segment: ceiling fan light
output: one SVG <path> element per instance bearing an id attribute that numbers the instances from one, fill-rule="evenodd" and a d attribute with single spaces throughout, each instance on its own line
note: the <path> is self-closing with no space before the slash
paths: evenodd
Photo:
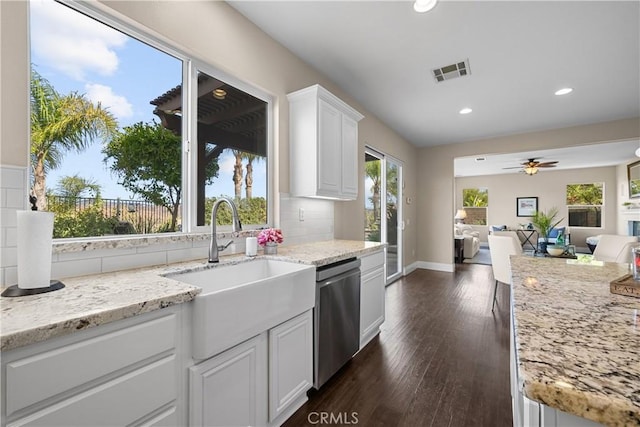
<path id="1" fill-rule="evenodd" d="M 533 175 L 537 174 L 538 170 L 538 168 L 534 167 L 526 167 L 525 166 L 524 171 L 527 175 Z"/>
<path id="2" fill-rule="evenodd" d="M 424 13 L 429 11 L 434 8 L 437 2 L 437 0 L 415 0 L 414 5 L 414 10 L 419 13 Z"/>

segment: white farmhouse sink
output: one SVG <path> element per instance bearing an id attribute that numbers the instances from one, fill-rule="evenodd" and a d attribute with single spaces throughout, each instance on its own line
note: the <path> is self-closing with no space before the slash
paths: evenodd
<path id="1" fill-rule="evenodd" d="M 268 259 L 258 259 L 231 265 L 220 264 L 202 270 L 182 273 L 174 273 L 167 276 L 173 279 L 200 287 L 204 290 L 194 299 L 193 310 L 193 358 L 198 359 L 206 359 L 289 319 L 313 307 L 315 303 L 315 268 L 311 266 Z"/>

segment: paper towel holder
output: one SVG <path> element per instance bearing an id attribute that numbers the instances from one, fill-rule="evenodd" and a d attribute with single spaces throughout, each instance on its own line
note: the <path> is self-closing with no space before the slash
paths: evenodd
<path id="1" fill-rule="evenodd" d="M 8 288 L 4 290 L 0 296 L 5 297 L 16 297 L 33 295 L 45 293 L 50 292 L 64 288 L 66 286 L 58 280 L 51 280 L 50 285 L 46 287 L 36 288 L 19 288 L 18 285 L 13 285 Z"/>

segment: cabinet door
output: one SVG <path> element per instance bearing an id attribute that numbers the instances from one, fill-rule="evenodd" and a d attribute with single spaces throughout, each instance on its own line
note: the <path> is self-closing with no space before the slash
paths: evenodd
<path id="1" fill-rule="evenodd" d="M 312 351 L 313 343 L 312 311 L 310 310 L 274 328 L 269 331 L 269 420 L 272 421 L 282 413 L 300 397 L 304 395 L 313 385 L 313 355 Z"/>
<path id="2" fill-rule="evenodd" d="M 329 197 L 338 197 L 341 189 L 341 173 L 342 165 L 340 157 L 342 153 L 341 147 L 342 141 L 341 135 L 342 115 L 336 108 L 321 99 L 317 101 L 319 102 L 318 148 L 318 195 Z"/>
<path id="3" fill-rule="evenodd" d="M 357 137 L 358 131 L 358 125 L 356 121 L 346 115 L 342 115 L 342 155 L 341 159 L 342 177 L 341 193 L 344 198 L 352 199 L 356 199 L 358 194 L 358 141 Z"/>
<path id="4" fill-rule="evenodd" d="M 360 348 L 363 348 L 379 331 L 379 327 L 384 321 L 385 299 L 385 283 L 383 269 L 379 268 L 362 275 L 361 283 L 360 326 Z"/>
<path id="5" fill-rule="evenodd" d="M 216 356 L 190 369 L 190 419 L 189 424 L 193 426 L 214 426 L 265 425 L 267 421 L 267 351 L 266 332 Z"/>

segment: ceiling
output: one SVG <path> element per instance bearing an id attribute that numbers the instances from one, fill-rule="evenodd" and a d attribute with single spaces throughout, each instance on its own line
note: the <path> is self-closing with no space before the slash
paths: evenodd
<path id="1" fill-rule="evenodd" d="M 463 142 L 518 133 L 559 128 L 640 116 L 640 1 L 602 1 L 440 1 L 434 9 L 424 14 L 415 13 L 410 1 L 243 1 L 228 2 L 268 34 L 327 77 L 412 144 L 421 147 Z M 469 75 L 437 83 L 431 70 L 464 61 L 468 59 Z M 541 152 L 513 155 L 508 161 L 511 165 L 529 157 L 542 157 Z M 569 86 L 575 90 L 566 96 L 555 96 L 554 91 Z M 473 112 L 465 115 L 458 114 L 463 107 L 473 108 Z M 605 150 L 596 159 L 612 151 Z"/>

